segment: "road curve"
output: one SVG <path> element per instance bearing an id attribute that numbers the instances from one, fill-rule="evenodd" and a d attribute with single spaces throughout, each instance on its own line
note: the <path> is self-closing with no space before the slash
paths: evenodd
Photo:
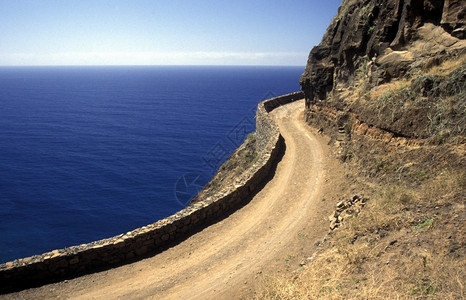
<path id="1" fill-rule="evenodd" d="M 321 205 L 323 183 L 325 175 L 326 156 L 321 140 L 313 135 L 300 116 L 305 104 L 302 100 L 277 108 L 272 113 L 286 142 L 286 150 L 283 158 L 279 163 L 274 177 L 250 202 L 227 218 L 205 229 L 166 251 L 149 258 L 133 263 L 98 273 L 86 275 L 78 278 L 6 295 L 0 295 L 0 299 L 177 299 L 236 299 L 263 269 L 274 264 L 297 243 L 297 238 L 305 227 L 309 229 L 306 238 L 316 239 L 323 236 L 327 229 L 318 210 Z"/>

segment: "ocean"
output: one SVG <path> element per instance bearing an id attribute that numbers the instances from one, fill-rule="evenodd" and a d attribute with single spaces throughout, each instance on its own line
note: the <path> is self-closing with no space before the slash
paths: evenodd
<path id="1" fill-rule="evenodd" d="M 127 66 L 71 67 L 0 67 L 0 263 L 49 251 L 113 236 L 155 222 L 184 208 L 192 197 L 206 184 L 232 151 L 243 142 L 247 134 L 255 130 L 255 112 L 257 103 L 265 99 L 299 90 L 299 78 L 305 67 L 207 66 Z"/>

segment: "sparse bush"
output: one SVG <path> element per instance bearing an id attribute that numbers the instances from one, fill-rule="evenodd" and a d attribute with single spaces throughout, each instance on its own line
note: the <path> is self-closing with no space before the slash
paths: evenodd
<path id="1" fill-rule="evenodd" d="M 247 137 L 245 142 L 246 144 L 255 143 L 256 141 L 256 133 L 254 132 L 252 133 L 250 133 Z"/>
<path id="2" fill-rule="evenodd" d="M 340 157 L 339 157 L 342 162 L 345 162 L 352 159 L 354 155 L 352 151 L 346 148 L 345 148 L 341 154 Z"/>
<path id="3" fill-rule="evenodd" d="M 357 70 L 356 71 L 355 77 L 356 79 L 356 83 L 360 83 L 361 84 L 368 72 L 368 71 L 367 67 L 369 62 L 369 59 L 366 55 L 359 60 L 359 66 Z"/>
<path id="4" fill-rule="evenodd" d="M 415 226 L 414 228 L 419 231 L 425 231 L 431 228 L 432 228 L 435 218 L 433 217 L 429 218 L 427 218 L 424 222 Z"/>

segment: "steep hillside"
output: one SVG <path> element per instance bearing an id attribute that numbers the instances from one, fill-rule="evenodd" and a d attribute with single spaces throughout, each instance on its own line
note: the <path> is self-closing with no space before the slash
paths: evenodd
<path id="1" fill-rule="evenodd" d="M 329 216 L 329 224 L 332 229 L 317 253 L 311 254 L 297 274 L 277 275 L 266 279 L 266 288 L 260 294 L 260 298 L 385 299 L 461 299 L 466 297 L 466 209 L 466 160 L 466 2 L 450 0 L 345 0 L 327 30 L 320 44 L 312 49 L 300 83 L 305 95 L 305 118 L 310 126 L 329 137 L 335 153 L 346 167 L 348 181 L 355 181 L 358 188 L 344 199 L 335 199 L 335 213 Z M 364 195 L 364 203 L 357 197 L 350 201 L 355 193 Z"/>
<path id="2" fill-rule="evenodd" d="M 445 125 L 450 136 L 462 134 L 461 129 L 454 127 L 462 121 L 460 116 L 461 102 L 464 98 L 464 89 L 459 85 L 464 84 L 464 50 L 466 46 L 466 1 L 419 0 L 405 1 L 401 0 L 393 1 L 380 0 L 362 1 L 348 1 L 343 3 L 319 45 L 311 51 L 306 68 L 300 82 L 306 97 L 307 118 L 311 123 L 318 124 L 319 112 L 319 107 L 330 107 L 335 110 L 336 125 L 342 127 L 351 115 L 363 123 L 380 128 L 397 136 L 411 138 L 427 138 L 438 132 L 432 126 Z M 451 106 L 452 111 L 445 111 L 442 120 L 431 120 L 441 113 L 443 104 Z M 437 67 L 446 61 L 455 61 L 455 66 L 449 65 L 443 72 Z"/>

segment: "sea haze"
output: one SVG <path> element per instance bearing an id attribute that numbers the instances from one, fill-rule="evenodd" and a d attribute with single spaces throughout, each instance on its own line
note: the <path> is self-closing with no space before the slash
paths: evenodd
<path id="1" fill-rule="evenodd" d="M 153 66 L 147 67 L 0 67 L 0 237 L 0 263 L 53 250 L 113 236 L 156 221 L 170 215 L 183 208 L 191 196 L 210 179 L 216 169 L 242 141 L 247 133 L 254 130 L 254 113 L 257 103 L 266 98 L 299 90 L 298 80 L 303 67 L 209 67 Z"/>

